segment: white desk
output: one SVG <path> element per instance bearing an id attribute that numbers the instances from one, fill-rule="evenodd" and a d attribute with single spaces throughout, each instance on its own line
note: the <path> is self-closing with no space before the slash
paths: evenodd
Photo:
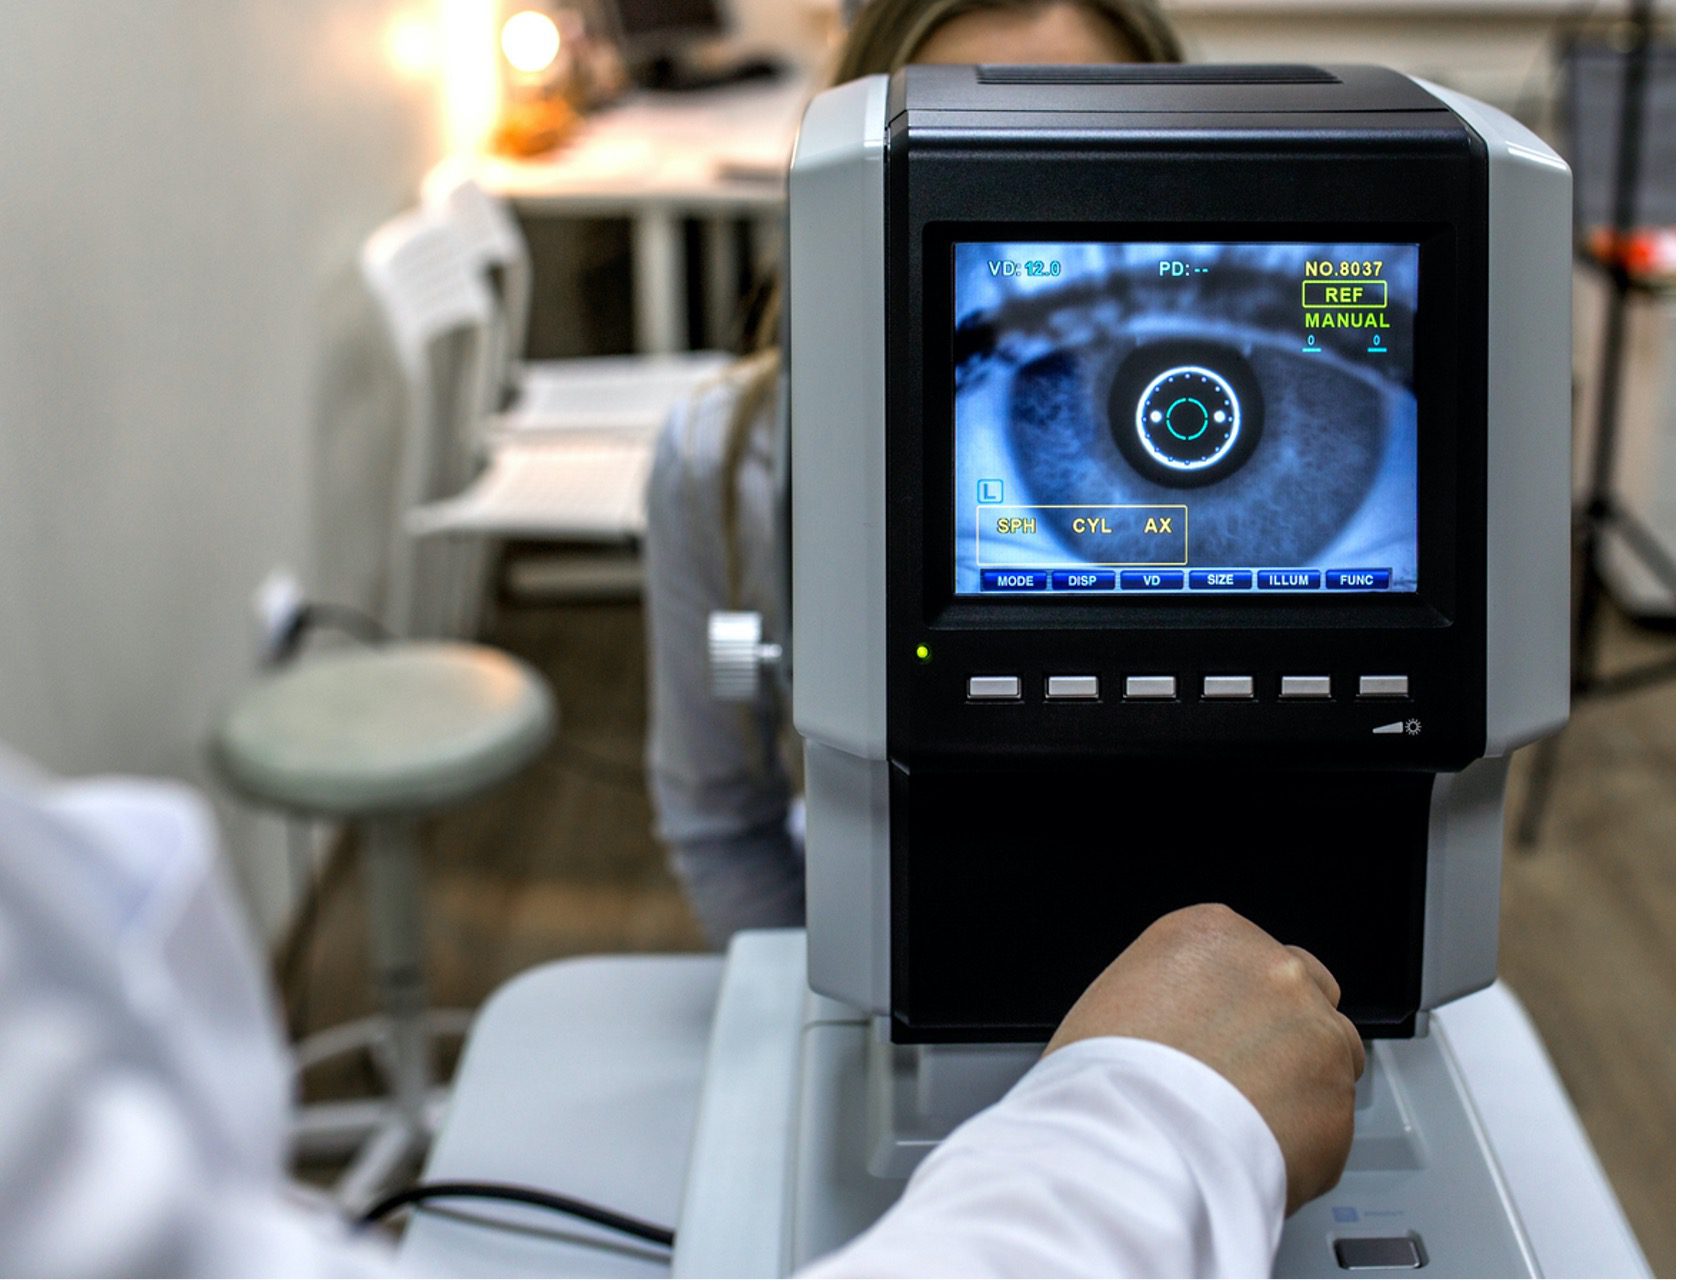
<path id="1" fill-rule="evenodd" d="M 722 970 L 717 957 L 606 957 L 550 964 L 517 977 L 494 996 L 476 1022 L 456 1080 L 454 1103 L 426 1167 L 425 1178 L 511 1181 L 571 1194 L 665 1225 L 676 1225 Z M 1500 985 L 1440 1009 L 1496 1154 L 1546 1276 L 1647 1276 L 1647 1267 L 1535 1032 L 1509 991 Z M 663 1256 L 608 1254 L 589 1245 L 616 1237 L 544 1211 L 477 1202 L 473 1222 L 436 1211 L 417 1213 L 404 1240 L 401 1271 L 462 1276 L 655 1277 L 669 1272 Z M 771 1058 L 797 1054 L 793 1022 L 804 992 L 804 932 L 744 932 L 732 945 L 737 1010 L 721 1011 L 724 1037 L 764 1040 Z M 761 1099 L 752 1119 L 709 1117 L 702 1126 L 728 1129 L 737 1144 L 766 1152 L 775 1165 L 787 1135 L 772 1122 L 783 1106 Z M 731 1208 L 690 1205 L 691 1216 L 730 1216 Z M 528 1228 L 515 1232 L 489 1227 L 490 1220 Z"/>
<path id="2" fill-rule="evenodd" d="M 489 156 L 481 161 L 477 177 L 486 188 L 534 214 L 627 217 L 632 224 L 638 350 L 665 354 L 683 349 L 686 309 L 683 219 L 698 216 L 708 225 L 709 298 L 729 300 L 735 294 L 728 229 L 731 218 L 756 217 L 771 225 L 781 220 L 787 159 L 811 84 L 800 77 L 683 94 L 639 93 L 586 118 L 578 132 L 556 152 L 523 161 Z"/>
<path id="3" fill-rule="evenodd" d="M 575 959 L 536 967 L 504 985 L 479 1012 L 462 1059 L 448 1116 L 425 1166 L 424 1179 L 478 1180 L 522 1184 L 572 1195 L 657 1224 L 676 1224 L 722 961 L 712 955 Z M 668 1256 L 657 1248 L 640 1253 L 636 1241 L 551 1212 L 503 1203 L 461 1200 L 442 1210 L 417 1211 L 403 1237 L 399 1273 L 464 1277 L 666 1277 Z M 633 1252 L 599 1250 L 604 1241 Z"/>

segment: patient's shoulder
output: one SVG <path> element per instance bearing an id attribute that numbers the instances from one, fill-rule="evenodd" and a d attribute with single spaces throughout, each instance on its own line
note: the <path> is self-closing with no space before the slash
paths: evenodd
<path id="1" fill-rule="evenodd" d="M 663 429 L 658 454 L 665 469 L 691 481 L 718 477 L 733 452 L 739 466 L 753 466 L 752 459 L 769 458 L 769 445 L 774 424 L 776 353 L 764 353 L 739 361 L 705 382 L 675 406 Z M 740 431 L 745 438 L 733 445 L 733 437 Z"/>

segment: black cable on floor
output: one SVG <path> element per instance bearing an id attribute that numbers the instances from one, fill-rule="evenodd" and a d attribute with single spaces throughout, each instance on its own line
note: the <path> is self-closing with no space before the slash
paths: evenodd
<path id="1" fill-rule="evenodd" d="M 476 1198 L 524 1204 L 572 1216 L 668 1248 L 675 1243 L 675 1230 L 637 1219 L 569 1196 L 524 1186 L 497 1183 L 440 1181 L 412 1186 L 381 1198 L 359 1218 L 362 1224 L 375 1224 L 400 1208 L 438 1198 Z"/>
<path id="2" fill-rule="evenodd" d="M 299 614 L 300 632 L 322 627 L 335 629 L 369 645 L 378 645 L 394 640 L 391 632 L 374 616 L 356 607 L 335 603 L 312 602 L 305 604 Z"/>
<path id="3" fill-rule="evenodd" d="M 273 642 L 273 648 L 265 662 L 269 667 L 279 668 L 293 660 L 305 646 L 309 634 L 315 630 L 325 628 L 340 632 L 365 645 L 372 647 L 383 645 L 394 640 L 389 630 L 374 616 L 356 607 L 333 603 L 304 602 L 293 614 L 286 628 Z"/>

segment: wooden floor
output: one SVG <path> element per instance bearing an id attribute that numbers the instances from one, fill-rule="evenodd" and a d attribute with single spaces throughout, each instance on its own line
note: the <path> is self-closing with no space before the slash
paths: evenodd
<path id="1" fill-rule="evenodd" d="M 1649 691 L 1585 705 L 1576 711 L 1560 746 L 1558 773 L 1535 849 L 1519 849 L 1511 836 L 1535 748 L 1518 754 L 1510 795 L 1499 970 L 1529 1011 L 1657 1276 L 1676 1273 L 1675 876 L 1675 684 L 1669 683 Z M 1667 654 L 1668 643 L 1612 619 L 1608 620 L 1607 671 Z"/>
<path id="2" fill-rule="evenodd" d="M 1675 1272 L 1675 904 L 1674 687 L 1669 685 L 1580 710 L 1563 740 L 1559 772 L 1536 849 L 1509 851 L 1504 890 L 1501 971 L 1530 1011 L 1651 1263 L 1661 1277 Z M 436 1002 L 475 1006 L 503 981 L 534 964 L 562 956 L 602 952 L 696 950 L 703 944 L 654 841 L 642 773 L 645 692 L 641 612 L 630 604 L 506 609 L 489 639 L 536 663 L 555 684 L 562 712 L 560 740 L 536 767 L 501 792 L 432 825 L 425 837 L 430 973 Z M 284 971 L 295 1028 L 317 1029 L 368 1010 L 363 911 L 354 862 L 345 861 L 323 892 L 313 932 Z M 1664 652 L 1666 642 L 1610 620 L 1607 660 L 1617 664 Z M 1522 754 L 1509 803 L 1519 802 L 1528 760 Z M 312 1082 L 312 1094 L 348 1086 L 344 1076 Z"/>

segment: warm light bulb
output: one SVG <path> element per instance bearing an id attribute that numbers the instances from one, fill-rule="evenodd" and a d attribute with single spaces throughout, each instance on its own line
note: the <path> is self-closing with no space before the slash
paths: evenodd
<path id="1" fill-rule="evenodd" d="M 512 15 L 504 24 L 501 34 L 501 46 L 504 56 L 515 69 L 530 74 L 542 72 L 554 62 L 560 50 L 561 36 L 556 23 L 548 16 L 534 10 L 525 10 Z"/>

